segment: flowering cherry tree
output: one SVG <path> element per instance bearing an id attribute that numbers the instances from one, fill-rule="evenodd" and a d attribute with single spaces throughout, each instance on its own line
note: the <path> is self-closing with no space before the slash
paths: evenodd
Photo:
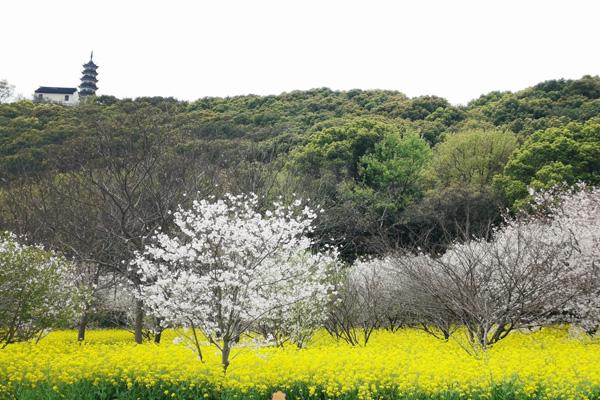
<path id="1" fill-rule="evenodd" d="M 327 302 L 327 297 L 332 289 L 329 272 L 336 267 L 337 253 L 333 250 L 318 253 L 311 251 L 313 243 L 307 235 L 311 232 L 316 213 L 297 199 L 290 207 L 276 201 L 272 209 L 260 213 L 256 195 L 226 195 L 223 199 L 194 201 L 190 209 L 180 209 L 174 213 L 175 232 L 171 235 L 158 232 L 154 235 L 152 243 L 132 262 L 145 284 L 140 287 L 139 295 L 157 317 L 172 324 L 191 328 L 196 351 L 202 360 L 197 330 L 221 351 L 223 368 L 227 369 L 232 348 L 240 340 L 241 336 L 262 320 L 272 322 L 277 316 L 301 303 L 318 308 Z M 282 318 L 281 324 L 289 323 L 289 318 Z"/>

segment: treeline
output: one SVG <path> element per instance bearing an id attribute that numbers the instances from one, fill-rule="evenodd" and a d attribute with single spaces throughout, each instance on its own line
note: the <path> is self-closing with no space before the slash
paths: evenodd
<path id="1" fill-rule="evenodd" d="M 103 96 L 77 107 L 21 102 L 0 105 L 0 175 L 3 201 L 1 226 L 45 242 L 46 237 L 35 237 L 41 228 L 24 226 L 32 218 L 20 216 L 25 203 L 21 194 L 29 184 L 30 203 L 40 195 L 43 185 L 58 186 L 61 181 L 72 190 L 73 180 L 112 169 L 113 180 L 132 173 L 131 164 L 157 162 L 153 183 L 177 192 L 168 206 L 184 203 L 183 193 L 206 192 L 217 195 L 227 192 L 255 192 L 270 199 L 295 193 L 311 200 L 327 211 L 320 217 L 318 233 L 324 242 L 333 240 L 348 258 L 377 252 L 378 246 L 394 243 L 400 246 L 418 240 L 425 246 L 439 246 L 458 235 L 483 233 L 500 220 L 501 210 L 522 208 L 529 200 L 528 187 L 540 189 L 582 181 L 596 185 L 600 179 L 600 78 L 587 76 L 579 80 L 551 80 L 516 93 L 494 91 L 458 108 L 438 96 L 408 98 L 399 92 L 354 90 L 343 92 L 321 89 L 293 92 L 275 96 L 242 96 L 227 98 L 206 98 L 190 103 L 168 98 L 140 98 L 133 100 Z M 120 187 L 134 182 L 119 182 Z"/>

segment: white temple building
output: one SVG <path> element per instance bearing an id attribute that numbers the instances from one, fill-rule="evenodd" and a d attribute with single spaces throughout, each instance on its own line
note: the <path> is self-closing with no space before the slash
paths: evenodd
<path id="1" fill-rule="evenodd" d="M 55 87 L 50 87 L 40 86 L 34 93 L 34 101 L 41 102 L 46 102 L 59 103 L 67 105 L 75 105 L 79 103 L 79 93 L 77 92 L 77 88 Z"/>

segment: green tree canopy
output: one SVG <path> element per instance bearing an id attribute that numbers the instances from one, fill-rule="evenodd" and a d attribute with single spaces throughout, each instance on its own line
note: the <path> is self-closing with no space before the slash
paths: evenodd
<path id="1" fill-rule="evenodd" d="M 490 185 L 494 176 L 501 172 L 512 153 L 517 147 L 517 138 L 513 133 L 495 130 L 468 130 L 446 136 L 446 140 L 435 147 L 430 171 L 435 178 L 437 188 L 459 187 L 479 190 Z"/>
<path id="2" fill-rule="evenodd" d="M 594 185 L 600 184 L 600 122 L 597 118 L 584 123 L 571 123 L 561 128 L 552 128 L 537 132 L 530 136 L 519 150 L 515 152 L 506 166 L 502 175 L 498 176 L 495 180 L 496 185 L 500 188 L 509 202 L 517 207 L 526 203 L 528 196 L 528 187 L 535 189 L 547 189 L 559 184 L 572 184 L 581 181 Z"/>
<path id="3" fill-rule="evenodd" d="M 431 182 L 421 201 L 413 203 L 402 217 L 416 225 L 413 230 L 419 233 L 422 246 L 443 246 L 448 237 L 467 237 L 471 235 L 485 235 L 491 225 L 500 220 L 500 201 L 492 186 L 493 177 L 502 171 L 506 162 L 517 146 L 517 139 L 513 133 L 490 128 L 482 129 L 470 129 L 460 130 L 457 134 L 445 134 L 445 140 L 434 148 L 432 158 L 425 180 Z"/>
<path id="4" fill-rule="evenodd" d="M 388 133 L 394 133 L 400 136 L 400 131 L 398 127 L 379 120 L 369 119 L 356 119 L 339 126 L 327 128 L 312 135 L 309 139 L 308 143 L 293 154 L 292 158 L 297 168 L 316 177 L 325 171 L 333 173 L 340 179 L 349 178 L 359 180 L 359 161 L 366 154 L 371 152 L 377 143 Z"/>
<path id="5" fill-rule="evenodd" d="M 325 207 L 327 215 L 322 217 L 319 234 L 330 237 L 344 237 L 343 247 L 350 247 L 349 252 L 365 252 L 369 245 L 365 243 L 384 231 L 393 236 L 398 232 L 392 226 L 398 221 L 399 215 L 407 206 L 421 198 L 425 185 L 424 171 L 431 158 L 431 150 L 427 142 L 416 133 L 390 121 L 375 119 L 358 119 L 343 122 L 340 126 L 328 127 L 312 135 L 307 144 L 295 151 L 288 166 L 298 179 L 296 186 L 298 191 L 314 198 Z"/>
<path id="6" fill-rule="evenodd" d="M 415 133 L 411 132 L 401 135 L 397 132 L 388 132 L 374 147 L 373 151 L 360 158 L 359 165 L 359 180 L 355 190 L 361 190 L 363 196 L 367 194 L 372 197 L 372 202 L 377 210 L 386 209 L 396 211 L 401 210 L 414 201 L 421 197 L 425 182 L 424 175 L 425 168 L 431 159 L 431 150 L 426 142 Z"/>

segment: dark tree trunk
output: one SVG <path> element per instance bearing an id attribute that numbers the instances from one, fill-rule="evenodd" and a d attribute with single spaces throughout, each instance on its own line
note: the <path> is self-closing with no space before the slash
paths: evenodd
<path id="1" fill-rule="evenodd" d="M 143 304 L 141 300 L 137 300 L 135 306 L 135 319 L 134 326 L 135 342 L 140 345 L 143 341 L 143 323 L 144 317 Z"/>
<path id="2" fill-rule="evenodd" d="M 154 336 L 154 343 L 159 344 L 161 340 L 162 332 L 162 330 L 158 330 L 160 331 L 155 331 Z"/>
<path id="3" fill-rule="evenodd" d="M 81 317 L 79 321 L 78 328 L 78 341 L 84 341 L 85 339 L 85 335 L 89 317 L 88 315 L 88 311 L 86 310 Z"/>
<path id="4" fill-rule="evenodd" d="M 443 332 L 443 336 L 445 341 L 448 341 L 450 337 L 450 333 L 449 330 L 443 329 L 442 332 Z"/>
<path id="5" fill-rule="evenodd" d="M 232 344 L 229 339 L 224 338 L 223 342 L 222 355 L 222 363 L 225 374 L 229 365 L 229 358 Z"/>
<path id="6" fill-rule="evenodd" d="M 163 319 L 161 318 L 154 318 L 154 343 L 159 344 L 161 340 L 162 333 L 164 329 L 164 326 L 162 325 Z"/>

